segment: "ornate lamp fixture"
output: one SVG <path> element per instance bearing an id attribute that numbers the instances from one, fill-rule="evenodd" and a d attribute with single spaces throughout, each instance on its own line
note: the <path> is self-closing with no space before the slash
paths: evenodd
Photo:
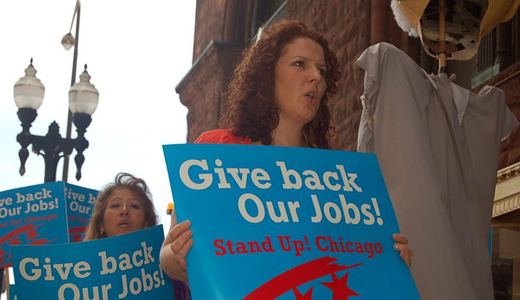
<path id="1" fill-rule="evenodd" d="M 32 57 L 30 64 L 25 70 L 25 76 L 19 79 L 14 86 L 14 97 L 18 110 L 17 114 L 21 122 L 22 130 L 17 136 L 17 140 L 21 147 L 19 151 L 19 156 L 21 164 L 19 172 L 22 177 L 25 173 L 25 163 L 29 154 L 27 147 L 32 144 L 32 152 L 43 156 L 45 163 L 45 182 L 55 181 L 57 165 L 61 158 L 72 153 L 73 149 L 76 149 L 75 163 L 77 168 L 76 179 L 80 181 L 81 175 L 81 168 L 85 159 L 83 154 L 84 150 L 88 148 L 89 144 L 85 137 L 86 128 L 90 125 L 92 119 L 91 116 L 96 109 L 98 102 L 99 94 L 95 86 L 90 83 L 90 76 L 87 71 L 87 65 L 85 65 L 85 70 L 80 76 L 80 81 L 71 87 L 69 91 L 69 108 L 72 113 L 73 122 L 77 130 L 77 138 L 62 138 L 59 132 L 59 126 L 54 120 L 49 126 L 48 133 L 44 136 L 34 135 L 30 133 L 30 128 L 37 115 L 37 110 L 42 104 L 45 90 L 44 86 L 39 79 L 35 76 L 37 72 L 32 63 Z"/>

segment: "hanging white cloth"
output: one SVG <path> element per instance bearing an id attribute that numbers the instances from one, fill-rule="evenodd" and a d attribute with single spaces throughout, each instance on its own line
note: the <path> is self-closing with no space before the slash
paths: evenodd
<path id="1" fill-rule="evenodd" d="M 410 58 L 402 51 L 389 44 L 381 43 L 370 47 L 361 55 L 357 62 L 365 71 L 365 88 L 362 98 L 363 110 L 358 135 L 358 151 L 376 153 L 399 221 L 401 232 L 409 238 L 411 247 L 415 253 L 411 269 L 422 299 L 493 299 L 493 291 L 488 242 L 498 157 L 501 142 L 519 122 L 507 107 L 503 90 L 491 87 L 484 87 L 478 95 L 450 82 L 445 75 L 436 76 L 428 75 Z"/>

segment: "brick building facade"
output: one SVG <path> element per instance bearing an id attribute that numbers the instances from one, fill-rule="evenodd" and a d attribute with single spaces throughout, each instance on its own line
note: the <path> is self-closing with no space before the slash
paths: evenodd
<path id="1" fill-rule="evenodd" d="M 188 142 L 192 142 L 201 132 L 218 127 L 218 122 L 222 114 L 225 101 L 225 91 L 243 49 L 251 43 L 259 26 L 282 18 L 297 19 L 324 34 L 338 57 L 341 66 L 342 76 L 339 81 L 338 93 L 330 102 L 332 117 L 338 137 L 338 149 L 356 150 L 357 132 L 361 111 L 359 97 L 362 93 L 364 72 L 353 63 L 369 45 L 382 41 L 390 42 L 403 50 L 426 70 L 431 72 L 436 70 L 436 63 L 424 53 L 418 39 L 409 37 L 396 25 L 388 1 L 371 0 L 197 0 L 195 34 L 193 52 L 193 66 L 176 88 L 182 102 L 188 109 Z M 498 166 L 504 171 L 499 172 L 497 192 L 501 196 L 495 199 L 494 221 L 493 258 L 497 263 L 495 272 L 497 299 L 504 294 L 520 297 L 520 246 L 510 246 L 520 244 L 520 128 L 517 128 L 503 144 Z M 448 62 L 448 73 L 456 73 L 458 84 L 476 91 L 484 84 L 497 86 L 505 91 L 509 107 L 520 120 L 520 18 L 518 12 L 513 20 L 497 28 L 482 42 L 478 57 L 468 62 Z M 501 206 L 509 208 L 500 211 Z"/>

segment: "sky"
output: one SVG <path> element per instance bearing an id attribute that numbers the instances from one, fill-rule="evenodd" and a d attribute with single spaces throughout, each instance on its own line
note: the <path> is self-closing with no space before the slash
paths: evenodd
<path id="1" fill-rule="evenodd" d="M 76 166 L 73 159 L 76 152 L 72 153 L 69 169 L 69 183 L 93 189 L 100 189 L 106 184 L 112 181 L 118 172 L 125 171 L 144 179 L 150 187 L 161 223 L 169 227 L 169 218 L 164 211 L 172 198 L 162 150 L 162 144 L 185 143 L 187 134 L 186 109 L 180 102 L 175 87 L 188 72 L 192 61 L 195 8 L 196 0 L 148 0 L 144 1 L 128 0 L 82 0 L 81 8 L 77 77 L 83 71 L 83 65 L 87 63 L 91 81 L 99 91 L 99 103 L 91 124 L 87 129 L 86 137 L 91 146 L 84 152 L 85 158 L 80 182 L 75 179 Z M 31 129 L 32 134 L 45 135 L 51 122 L 55 120 L 60 126 L 61 135 L 65 136 L 68 105 L 68 93 L 71 81 L 73 49 L 66 51 L 61 44 L 61 38 L 69 31 L 76 0 L 1 0 L 0 5 L 0 141 L 0 191 L 31 185 L 43 183 L 44 173 L 44 162 L 42 157 L 30 152 L 24 177 L 19 175 L 20 164 L 18 154 L 20 147 L 15 138 L 21 130 L 13 95 L 13 85 L 22 76 L 32 56 L 37 75 L 45 87 L 45 98 Z M 62 178 L 62 161 L 57 170 L 57 180 Z M 73 126 L 73 138 L 77 134 Z"/>

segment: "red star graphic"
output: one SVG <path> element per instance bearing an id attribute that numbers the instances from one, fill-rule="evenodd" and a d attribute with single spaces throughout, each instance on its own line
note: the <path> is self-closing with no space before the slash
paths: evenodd
<path id="1" fill-rule="evenodd" d="M 348 273 L 344 273 L 346 274 L 340 278 L 337 277 L 335 273 L 333 273 L 332 276 L 332 282 L 322 282 L 323 285 L 332 290 L 333 294 L 333 300 L 347 300 L 351 296 L 357 296 L 360 294 L 358 294 L 353 290 L 349 288 L 347 284 L 348 278 Z"/>
<path id="2" fill-rule="evenodd" d="M 36 230 L 30 230 L 26 232 L 27 239 L 31 240 L 37 238 L 39 234 L 38 233 Z"/>
<path id="3" fill-rule="evenodd" d="M 296 297 L 295 300 L 312 300 L 312 292 L 313 288 L 311 287 L 306 293 L 302 295 L 296 287 L 294 290 L 293 290 L 295 294 Z"/>

